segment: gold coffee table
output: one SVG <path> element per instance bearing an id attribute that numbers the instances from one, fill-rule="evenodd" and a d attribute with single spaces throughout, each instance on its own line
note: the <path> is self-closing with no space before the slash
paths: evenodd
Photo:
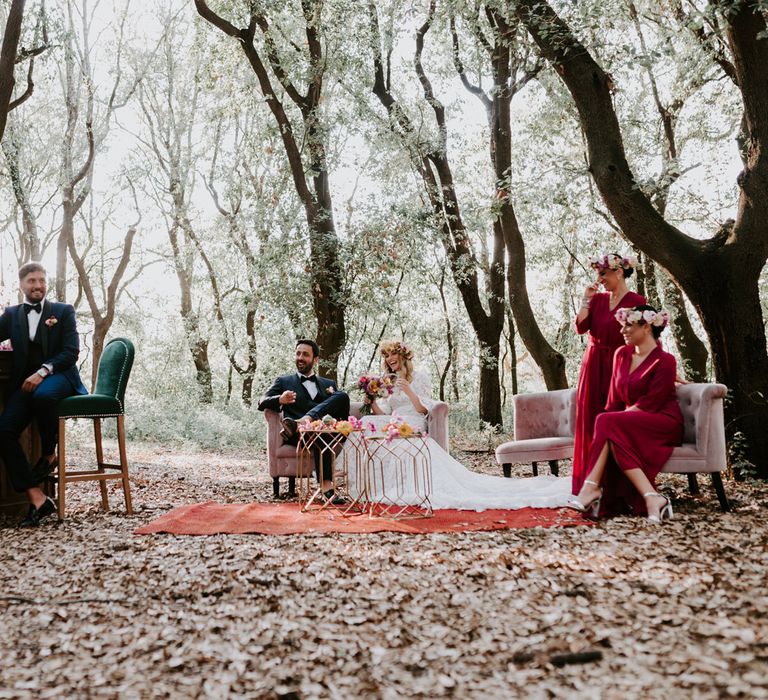
<path id="1" fill-rule="evenodd" d="M 371 517 L 382 517 L 394 519 L 431 517 L 433 513 L 430 497 L 432 492 L 432 465 L 426 437 L 416 435 L 389 439 L 385 436 L 362 435 L 362 442 L 365 449 L 366 489 L 367 509 Z"/>
<path id="2" fill-rule="evenodd" d="M 363 449 L 359 430 L 346 434 L 332 428 L 310 429 L 300 428 L 297 449 L 298 468 L 297 472 L 298 496 L 302 511 L 333 509 L 344 515 L 352 515 L 364 512 L 366 501 Z M 322 470 L 322 458 L 326 455 L 330 455 L 335 494 L 346 501 L 342 504 L 334 504 L 324 497 L 320 480 L 313 486 L 312 480 L 315 473 L 315 460 L 318 459 Z M 354 491 L 350 491 L 350 481 L 359 486 Z"/>

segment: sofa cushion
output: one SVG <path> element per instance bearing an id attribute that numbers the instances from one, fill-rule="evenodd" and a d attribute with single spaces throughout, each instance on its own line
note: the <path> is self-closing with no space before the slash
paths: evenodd
<path id="1" fill-rule="evenodd" d="M 573 457 L 574 442 L 572 437 L 548 437 L 513 441 L 501 444 L 496 450 L 496 459 L 499 464 L 512 463 L 524 463 L 536 461 L 543 461 L 569 459 Z"/>

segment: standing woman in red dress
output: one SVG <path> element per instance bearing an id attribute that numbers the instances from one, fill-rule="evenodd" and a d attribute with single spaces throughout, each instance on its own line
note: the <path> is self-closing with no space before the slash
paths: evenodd
<path id="1" fill-rule="evenodd" d="M 635 260 L 612 253 L 590 258 L 590 265 L 597 273 L 597 280 L 586 288 L 576 320 L 576 329 L 579 335 L 589 331 L 587 348 L 584 354 L 577 389 L 576 399 L 577 403 L 572 476 L 572 493 L 578 495 L 588 471 L 588 461 L 595 419 L 604 409 L 610 386 L 613 357 L 615 350 L 624 344 L 620 325 L 614 316 L 619 307 L 633 307 L 647 303 L 644 297 L 628 289 L 626 281 L 634 272 Z M 600 284 L 605 291 L 601 293 L 597 291 Z"/>
<path id="2" fill-rule="evenodd" d="M 672 517 L 671 501 L 656 491 L 655 479 L 670 456 L 675 445 L 681 444 L 683 433 L 683 418 L 676 397 L 676 362 L 674 356 L 661 349 L 658 339 L 668 321 L 668 315 L 645 304 L 632 308 L 622 308 L 616 313 L 626 345 L 617 350 L 614 357 L 611 386 L 605 411 L 596 417 L 588 467 L 588 474 L 577 497 L 570 500 L 569 505 L 578 511 L 590 511 L 593 516 L 625 512 L 628 507 L 634 514 L 647 514 L 649 521 L 657 523 Z"/>

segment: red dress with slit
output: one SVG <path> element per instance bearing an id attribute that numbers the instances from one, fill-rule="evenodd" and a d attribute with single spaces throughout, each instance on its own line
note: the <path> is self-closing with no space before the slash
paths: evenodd
<path id="1" fill-rule="evenodd" d="M 622 473 L 632 469 L 641 469 L 655 488 L 655 479 L 670 456 L 675 445 L 681 444 L 683 433 L 683 418 L 677 401 L 675 388 L 676 362 L 674 357 L 657 346 L 634 370 L 630 370 L 634 346 L 626 345 L 617 350 L 614 357 L 612 380 L 605 412 L 596 417 L 588 467 L 588 473 L 593 467 L 607 440 L 611 442 L 611 451 L 602 482 L 603 492 L 602 512 L 607 515 L 630 511 L 638 515 L 646 514 L 644 498 Z M 639 410 L 626 410 L 629 406 Z"/>
<path id="2" fill-rule="evenodd" d="M 576 395 L 577 407 L 574 434 L 574 451 L 572 475 L 572 493 L 578 494 L 589 471 L 588 464 L 595 418 L 604 410 L 610 388 L 613 357 L 615 350 L 624 345 L 620 324 L 615 318 L 616 311 L 623 307 L 634 307 L 646 303 L 645 298 L 637 293 L 629 291 L 612 310 L 610 306 L 610 295 L 606 293 L 595 294 L 590 305 L 589 312 L 583 321 L 576 321 L 576 329 L 579 334 L 589 333 L 587 347 L 583 357 Z"/>

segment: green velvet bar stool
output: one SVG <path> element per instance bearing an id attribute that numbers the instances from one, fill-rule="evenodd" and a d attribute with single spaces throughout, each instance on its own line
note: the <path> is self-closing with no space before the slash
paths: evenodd
<path id="1" fill-rule="evenodd" d="M 106 345 L 99 362 L 95 388 L 92 394 L 69 397 L 58 403 L 58 468 L 56 476 L 58 488 L 58 514 L 60 519 L 64 519 L 65 507 L 65 487 L 67 483 L 86 481 L 98 481 L 101 489 L 102 509 L 107 511 L 109 507 L 106 480 L 121 479 L 124 493 L 127 513 L 132 515 L 132 510 L 125 442 L 124 413 L 124 397 L 134 358 L 135 350 L 131 341 L 124 338 L 115 338 Z M 93 419 L 97 466 L 96 470 L 70 469 L 66 467 L 65 430 L 66 420 L 79 418 Z M 102 444 L 101 419 L 116 417 L 120 464 L 104 463 Z"/>

